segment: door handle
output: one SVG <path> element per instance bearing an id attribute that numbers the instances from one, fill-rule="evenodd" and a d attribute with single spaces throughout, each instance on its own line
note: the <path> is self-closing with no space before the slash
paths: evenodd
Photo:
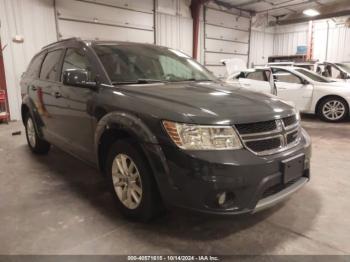
<path id="1" fill-rule="evenodd" d="M 52 94 L 55 98 L 59 98 L 62 97 L 61 93 L 57 91 L 58 92 L 53 92 Z"/>

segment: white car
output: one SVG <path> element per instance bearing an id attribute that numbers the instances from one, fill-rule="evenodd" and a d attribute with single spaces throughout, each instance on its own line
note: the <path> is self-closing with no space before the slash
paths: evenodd
<path id="1" fill-rule="evenodd" d="M 332 81 L 313 72 L 304 68 L 292 67 L 284 67 L 273 66 L 263 68 L 247 69 L 231 74 L 226 80 L 227 83 L 239 83 L 242 87 L 253 91 L 277 95 L 277 97 L 287 101 L 292 101 L 300 112 L 305 113 L 317 114 L 322 120 L 330 122 L 336 122 L 341 121 L 349 116 L 350 94 L 350 83 Z"/>

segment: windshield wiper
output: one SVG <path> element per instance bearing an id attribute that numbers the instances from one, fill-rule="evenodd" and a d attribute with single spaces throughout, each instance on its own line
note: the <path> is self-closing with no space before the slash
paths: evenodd
<path id="1" fill-rule="evenodd" d="M 206 81 L 212 81 L 214 80 L 206 79 L 200 79 L 191 78 L 187 79 L 184 79 L 172 81 L 170 82 L 178 82 L 193 81 L 197 82 Z"/>
<path id="2" fill-rule="evenodd" d="M 146 84 L 151 83 L 166 82 L 165 80 L 153 79 L 145 79 L 142 78 L 138 79 L 134 81 L 115 81 L 111 83 L 114 85 L 121 85 L 138 84 Z"/>

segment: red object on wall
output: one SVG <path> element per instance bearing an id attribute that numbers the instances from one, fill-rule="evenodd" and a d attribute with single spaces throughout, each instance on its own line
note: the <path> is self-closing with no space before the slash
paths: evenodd
<path id="1" fill-rule="evenodd" d="M 8 121 L 10 118 L 10 116 L 8 108 L 9 108 L 8 105 L 7 88 L 6 83 L 4 66 L 2 48 L 1 41 L 0 44 L 0 120 L 2 120 L 4 119 Z"/>

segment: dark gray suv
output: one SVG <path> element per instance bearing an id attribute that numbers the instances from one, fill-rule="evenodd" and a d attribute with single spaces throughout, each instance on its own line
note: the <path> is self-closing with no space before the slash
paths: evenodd
<path id="1" fill-rule="evenodd" d="M 201 65 L 180 51 L 152 45 L 119 42 L 85 41 L 75 38 L 57 42 L 43 48 L 32 60 L 21 81 L 23 97 L 22 115 L 29 147 L 35 153 L 43 154 L 48 152 L 52 144 L 79 158 L 94 164 L 106 175 L 118 207 L 125 216 L 146 220 L 160 213 L 166 205 L 175 206 L 213 214 L 231 214 L 252 213 L 278 203 L 303 186 L 310 178 L 309 166 L 310 160 L 310 138 L 300 125 L 299 116 L 293 107 L 276 98 L 244 90 L 223 84 Z"/>

